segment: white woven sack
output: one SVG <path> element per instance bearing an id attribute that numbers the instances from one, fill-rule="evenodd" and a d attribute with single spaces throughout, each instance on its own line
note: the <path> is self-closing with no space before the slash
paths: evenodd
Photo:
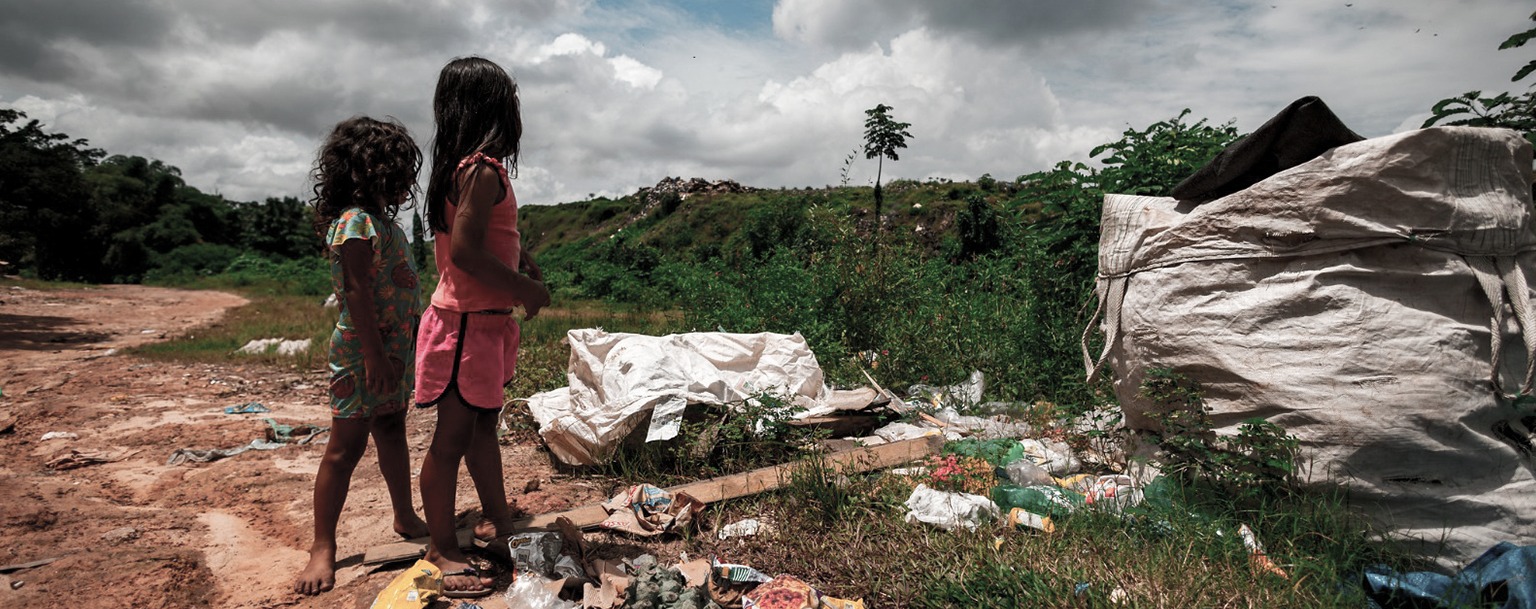
<path id="1" fill-rule="evenodd" d="M 1509 398 L 1530 391 L 1536 356 L 1536 323 L 1529 280 L 1536 269 L 1536 238 L 1531 219 L 1531 146 L 1514 131 L 1470 128 L 1433 128 L 1349 144 L 1234 194 L 1197 206 L 1164 198 L 1109 195 L 1104 202 L 1098 290 L 1105 351 L 1084 356 L 1091 377 L 1108 365 L 1130 428 L 1154 429 L 1138 389 L 1148 369 L 1170 368 L 1201 384 L 1218 431 L 1231 432 L 1244 420 L 1262 416 L 1302 440 L 1312 480 L 1339 480 L 1370 514 L 1399 532 L 1430 545 L 1419 548 L 1449 566 L 1470 560 L 1499 541 L 1536 544 L 1536 492 L 1530 430 L 1536 415 Z"/>

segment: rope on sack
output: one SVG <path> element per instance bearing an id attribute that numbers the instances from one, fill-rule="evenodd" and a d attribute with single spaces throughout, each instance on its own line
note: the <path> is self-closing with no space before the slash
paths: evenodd
<path id="1" fill-rule="evenodd" d="M 1465 257 L 1492 308 L 1492 317 L 1490 321 L 1490 382 L 1493 388 L 1502 398 L 1511 400 L 1519 396 L 1530 394 L 1536 375 L 1536 310 L 1533 310 L 1528 283 L 1523 272 L 1512 256 L 1471 256 Z M 1512 309 L 1526 347 L 1526 369 L 1518 393 L 1512 395 L 1506 390 L 1500 374 L 1503 364 L 1503 330 L 1509 319 L 1506 304 Z"/>
<path id="2" fill-rule="evenodd" d="M 1100 285 L 1104 286 L 1104 293 L 1081 335 L 1080 343 L 1087 375 L 1087 383 L 1091 385 L 1098 380 L 1109 355 L 1121 332 L 1121 321 L 1123 302 L 1127 289 L 1128 275 L 1100 280 Z M 1102 314 L 1105 320 L 1105 336 L 1103 350 L 1096 359 L 1092 357 L 1089 344 L 1090 338 Z"/>

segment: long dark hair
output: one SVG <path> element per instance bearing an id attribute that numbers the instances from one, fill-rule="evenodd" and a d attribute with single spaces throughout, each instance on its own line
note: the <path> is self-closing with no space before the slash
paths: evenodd
<path id="1" fill-rule="evenodd" d="M 363 115 L 342 121 L 334 128 L 321 146 L 310 176 L 314 183 L 311 204 L 315 211 L 317 231 L 323 232 L 346 208 L 359 207 L 382 218 L 393 220 L 402 202 L 414 198 L 417 191 L 416 179 L 422 163 L 422 153 L 404 126 L 392 118 L 381 121 Z"/>
<path id="2" fill-rule="evenodd" d="M 427 191 L 428 222 L 434 232 L 446 232 L 448 228 L 445 213 L 447 201 L 451 198 L 457 201 L 456 169 L 461 160 L 477 152 L 502 160 L 508 171 L 515 172 L 522 129 L 517 84 L 497 63 L 478 57 L 465 57 L 453 60 L 441 70 L 434 97 L 434 115 L 436 130 L 432 148 L 432 169 Z"/>

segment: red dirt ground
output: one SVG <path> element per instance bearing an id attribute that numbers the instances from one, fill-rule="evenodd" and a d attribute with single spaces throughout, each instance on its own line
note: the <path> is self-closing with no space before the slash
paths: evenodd
<path id="1" fill-rule="evenodd" d="M 289 591 L 292 578 L 305 563 L 310 536 L 312 483 L 326 435 L 313 444 L 246 453 L 207 464 L 166 465 L 166 458 L 178 448 L 223 448 L 241 445 L 263 436 L 267 416 L 282 423 L 328 425 L 323 373 L 263 365 L 168 364 L 110 352 L 194 330 L 246 301 L 231 294 L 134 286 L 104 286 L 64 290 L 0 289 L 0 429 L 13 417 L 14 427 L 0 437 L 0 566 L 57 557 L 52 564 L 0 575 L 0 607 L 66 606 L 75 609 L 130 607 L 365 607 L 397 571 L 376 571 L 358 564 L 366 548 L 398 540 L 390 529 L 389 504 L 371 447 L 356 471 L 339 532 L 341 562 L 335 591 L 316 597 L 302 597 Z M 524 509 L 536 514 L 601 500 L 609 488 L 557 474 L 535 441 L 503 446 L 508 492 Z M 48 460 L 69 451 L 135 451 L 124 460 L 64 470 L 49 469 Z M 415 411 L 408 420 L 413 469 L 418 466 L 433 426 L 432 411 Z M 271 413 L 225 415 L 224 406 L 261 401 Z M 478 505 L 466 474 L 459 484 L 460 509 Z M 78 439 L 40 439 L 53 431 L 78 433 Z M 523 495 L 526 482 L 539 478 L 540 490 Z M 495 597 L 480 602 L 486 609 L 505 606 Z"/>

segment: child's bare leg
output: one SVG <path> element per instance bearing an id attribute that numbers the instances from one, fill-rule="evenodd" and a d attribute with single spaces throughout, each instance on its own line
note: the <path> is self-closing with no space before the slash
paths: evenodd
<path id="1" fill-rule="evenodd" d="M 369 419 L 345 419 L 337 418 L 332 420 L 332 426 L 324 455 L 316 476 L 314 495 L 314 538 L 308 562 L 294 582 L 294 591 L 304 594 L 316 594 L 332 589 L 334 581 L 337 524 L 348 493 L 351 476 L 366 447 L 370 423 Z"/>
<path id="2" fill-rule="evenodd" d="M 469 566 L 458 545 L 455 524 L 455 504 L 458 467 L 475 434 L 477 414 L 452 395 L 445 397 L 436 407 L 438 414 L 437 427 L 422 467 L 421 482 L 422 503 L 431 540 L 425 558 L 444 572 L 459 571 Z M 478 582 L 467 576 L 444 577 L 444 590 L 470 590 L 493 584 L 491 578 L 483 578 Z"/>
<path id="3" fill-rule="evenodd" d="M 393 531 L 409 539 L 428 535 L 426 523 L 415 513 L 411 485 L 409 454 L 406 438 L 406 411 L 374 417 L 371 432 L 378 455 L 379 467 L 386 484 L 394 514 Z"/>
<path id="4" fill-rule="evenodd" d="M 476 489 L 485 521 L 476 527 L 475 535 L 484 539 L 511 533 L 513 520 L 507 501 L 502 461 L 497 436 L 500 411 L 477 411 L 474 437 L 465 456 L 466 465 Z"/>

